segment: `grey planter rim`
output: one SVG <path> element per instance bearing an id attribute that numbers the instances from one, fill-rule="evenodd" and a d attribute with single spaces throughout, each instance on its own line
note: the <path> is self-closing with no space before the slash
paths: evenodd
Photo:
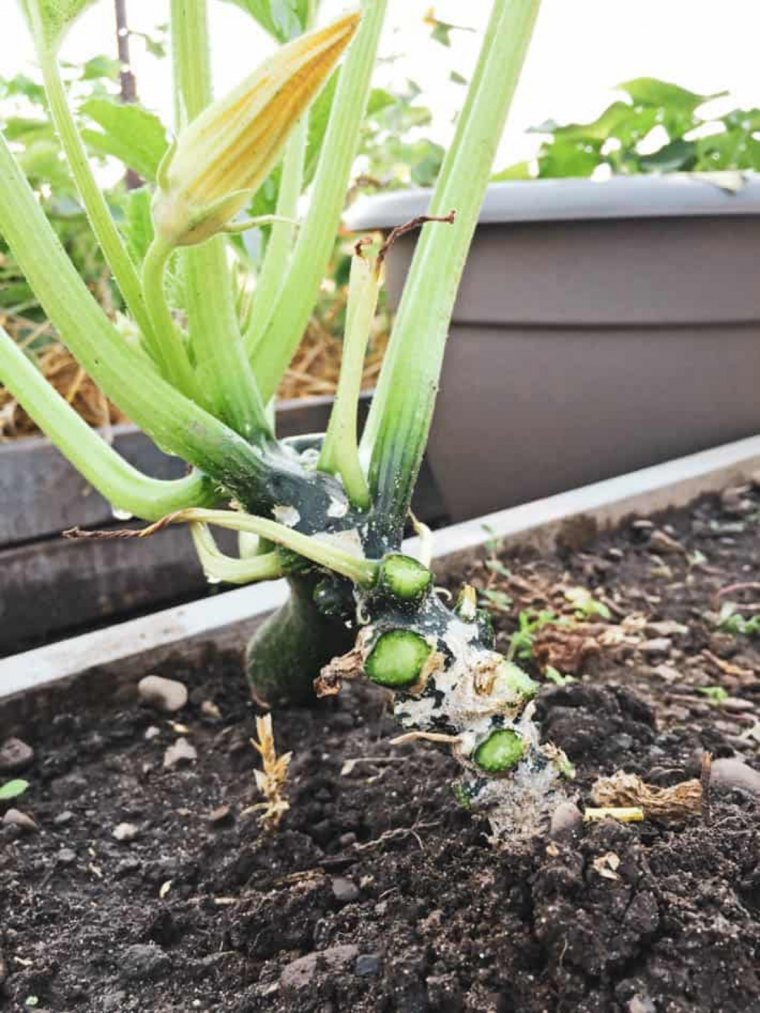
<path id="1" fill-rule="evenodd" d="M 599 531 L 616 525 L 632 515 L 655 514 L 669 508 L 686 506 L 704 493 L 715 492 L 760 474 L 760 437 L 755 436 L 673 460 L 441 529 L 435 536 L 435 561 L 439 571 L 460 566 L 495 536 L 508 546 L 528 541 L 540 547 L 553 547 L 567 525 L 584 516 Z M 284 602 L 287 590 L 283 580 L 270 584 L 238 589 L 217 597 L 211 605 L 207 601 L 176 607 L 0 660 L 0 718 L 5 707 L 23 698 L 59 687 L 65 689 L 80 679 L 94 674 L 122 684 L 157 667 L 170 656 L 212 643 L 222 646 L 239 643 L 274 609 Z M 419 548 L 416 538 L 406 542 L 406 551 L 413 553 Z"/>
<path id="2" fill-rule="evenodd" d="M 727 178 L 725 186 L 719 184 L 721 174 L 675 173 L 658 176 L 620 176 L 602 181 L 577 178 L 503 181 L 489 185 L 479 218 L 480 225 L 513 223 L 691 217 L 760 216 L 760 174 L 741 173 L 741 184 L 734 193 Z M 363 197 L 354 204 L 344 216 L 344 224 L 351 231 L 386 229 L 428 212 L 433 190 L 419 188 Z M 733 179 L 740 174 L 723 174 Z"/>

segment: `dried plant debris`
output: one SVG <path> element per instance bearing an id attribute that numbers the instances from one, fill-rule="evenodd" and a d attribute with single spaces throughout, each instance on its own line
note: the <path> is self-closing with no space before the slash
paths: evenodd
<path id="1" fill-rule="evenodd" d="M 646 819 L 662 822 L 680 822 L 698 817 L 702 814 L 703 786 L 699 779 L 688 780 L 670 787 L 662 787 L 649 785 L 636 775 L 618 771 L 610 777 L 597 779 L 592 788 L 592 799 L 598 805 L 605 808 L 618 808 L 633 807 L 642 809 Z"/>
<path id="2" fill-rule="evenodd" d="M 284 794 L 292 753 L 289 752 L 278 757 L 275 746 L 271 714 L 256 718 L 256 728 L 258 739 L 251 739 L 251 744 L 261 757 L 262 770 L 254 770 L 256 786 L 266 800 L 251 807 L 247 811 L 256 811 L 260 813 L 259 820 L 264 829 L 270 832 L 276 831 L 285 813 L 291 808 Z"/>

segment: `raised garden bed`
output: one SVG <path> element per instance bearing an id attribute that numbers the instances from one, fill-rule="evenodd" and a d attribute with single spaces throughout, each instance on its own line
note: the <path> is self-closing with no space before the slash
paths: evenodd
<path id="1" fill-rule="evenodd" d="M 166 659 L 173 640 L 156 619 L 140 620 L 145 649 L 101 645 L 77 671 L 41 674 L 45 649 L 0 664 L 2 728 L 32 745 L 36 757 L 23 773 L 32 786 L 16 805 L 37 822 L 38 828 L 2 827 L 0 972 L 11 1009 L 33 1004 L 42 1009 L 283 1011 L 468 1010 L 743 1013 L 760 1005 L 758 895 L 760 652 L 757 640 L 719 631 L 715 617 L 724 589 L 741 582 L 729 596 L 747 602 L 760 575 L 760 492 L 750 478 L 760 467 L 760 440 L 741 443 L 487 518 L 503 545 L 497 567 L 484 564 L 492 549 L 475 523 L 443 531 L 440 578 L 453 588 L 466 579 L 512 598 L 491 597 L 503 650 L 527 607 L 562 609 L 567 587 L 582 586 L 612 611 L 596 624 L 625 635 L 572 654 L 572 626 L 534 643 L 536 657 L 564 640 L 563 670 L 577 681 L 544 687 L 537 706 L 549 736 L 567 751 L 579 771 L 574 790 L 584 806 L 595 778 L 624 768 L 661 787 L 700 775 L 706 750 L 716 758 L 702 816 L 683 823 L 579 824 L 570 819 L 528 849 L 492 849 L 481 824 L 458 807 L 448 789 L 456 764 L 432 746 L 390 746 L 396 730 L 378 693 L 362 686 L 314 709 L 275 714 L 277 745 L 294 752 L 289 785 L 290 809 L 277 836 L 267 838 L 246 808 L 257 800 L 252 778 L 254 717 L 236 652 L 193 649 Z M 155 669 L 188 685 L 190 703 L 171 718 L 135 703 L 135 677 Z M 197 753 L 184 767 L 165 768 L 165 750 L 183 736 Z M 102 690 L 93 704 L 93 679 Z"/>

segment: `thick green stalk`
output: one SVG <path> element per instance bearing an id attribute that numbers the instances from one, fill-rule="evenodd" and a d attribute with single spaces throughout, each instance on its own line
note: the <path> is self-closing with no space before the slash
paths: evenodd
<path id="1" fill-rule="evenodd" d="M 163 481 L 145 476 L 122 458 L 99 436 L 55 390 L 6 332 L 0 326 L 0 380 L 57 447 L 87 480 L 95 488 L 118 510 L 126 511 L 148 521 L 158 520 L 167 513 L 193 506 L 212 506 L 219 498 L 212 482 L 203 475 L 196 474 L 174 481 Z"/>
<path id="2" fill-rule="evenodd" d="M 471 91 L 433 197 L 430 213 L 436 216 L 456 208 L 457 221 L 450 229 L 439 230 L 424 226 L 399 308 L 364 437 L 363 451 L 371 451 L 370 482 L 380 523 L 395 533 L 403 526 L 426 444 L 437 391 L 444 348 L 457 291 L 503 128 L 539 9 L 540 0 L 495 0 Z"/>
<path id="3" fill-rule="evenodd" d="M 86 152 L 69 107 L 57 62 L 56 54 L 41 43 L 42 33 L 38 31 L 34 34 L 38 42 L 38 56 L 41 65 L 51 116 L 66 156 L 73 177 L 89 220 L 112 274 L 130 312 L 145 338 L 147 345 L 151 347 L 151 322 L 144 303 L 139 276 L 115 224 L 105 199 L 93 176 Z"/>
<path id="4" fill-rule="evenodd" d="M 143 354 L 129 347 L 104 314 L 71 263 L 3 138 L 0 134 L 0 230 L 44 310 L 75 357 L 105 393 L 163 449 L 183 458 L 224 484 L 252 488 L 266 477 L 261 452 L 176 390 L 147 365 Z"/>
<path id="5" fill-rule="evenodd" d="M 306 330 L 332 250 L 358 145 L 362 120 L 368 99 L 378 42 L 388 0 L 364 0 L 361 25 L 346 57 L 340 76 L 314 182 L 312 203 L 302 225 L 290 263 L 287 282 L 280 290 L 270 321 L 255 348 L 251 350 L 253 367 L 264 402 L 272 397 Z"/>
<path id="6" fill-rule="evenodd" d="M 198 380 L 211 411 L 248 440 L 269 433 L 269 428 L 253 372 L 244 348 L 237 315 L 231 276 L 226 255 L 226 241 L 220 236 L 203 244 L 182 250 L 185 286 L 185 307 Z M 205 0 L 172 0 L 172 37 L 178 130 L 201 113 L 212 100 L 207 4 Z"/>

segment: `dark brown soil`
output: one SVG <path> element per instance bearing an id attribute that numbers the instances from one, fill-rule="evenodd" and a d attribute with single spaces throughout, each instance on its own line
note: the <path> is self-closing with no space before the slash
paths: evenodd
<path id="1" fill-rule="evenodd" d="M 758 798 L 747 789 L 711 787 L 708 813 L 686 825 L 591 823 L 536 841 L 528 852 L 489 846 L 482 823 L 458 807 L 448 787 L 457 767 L 446 754 L 425 745 L 390 746 L 395 729 L 380 695 L 362 687 L 310 710 L 275 715 L 277 747 L 294 752 L 288 789 L 291 806 L 278 833 L 268 837 L 245 809 L 254 802 L 254 717 L 236 657 L 212 656 L 195 671 L 178 663 L 163 673 L 185 681 L 192 695 L 174 722 L 137 703 L 58 715 L 49 726 L 13 729 L 36 750 L 28 793 L 14 804 L 38 822 L 38 833 L 0 825 L 0 974 L 6 1009 L 129 1011 L 322 1011 L 472 1011 L 596 1013 L 746 1013 L 760 1010 L 760 864 L 758 860 Z M 730 584 L 760 581 L 759 498 L 742 494 L 658 520 L 660 534 L 632 524 L 566 555 L 503 557 L 512 578 L 478 563 L 470 577 L 516 598 L 511 608 L 496 615 L 504 648 L 520 607 L 556 605 L 565 586 L 582 585 L 612 606 L 614 620 L 637 633 L 622 644 L 575 648 L 546 637 L 536 652 L 579 672 L 578 682 L 545 688 L 538 706 L 550 737 L 577 763 L 579 804 L 585 806 L 593 779 L 621 768 L 663 786 L 698 775 L 704 750 L 758 767 L 760 638 L 724 634 L 715 629 L 716 591 Z M 163 769 L 164 750 L 182 735 L 195 746 L 198 758 L 185 767 Z M 119 842 L 112 834 L 122 822 L 134 825 L 135 840 Z M 744 603 L 760 599 L 757 587 L 723 596 Z M 716 685 L 727 691 L 729 700 L 713 700 Z M 686 552 L 662 539 L 662 527 Z M 647 627 L 629 618 L 643 613 Z"/>

